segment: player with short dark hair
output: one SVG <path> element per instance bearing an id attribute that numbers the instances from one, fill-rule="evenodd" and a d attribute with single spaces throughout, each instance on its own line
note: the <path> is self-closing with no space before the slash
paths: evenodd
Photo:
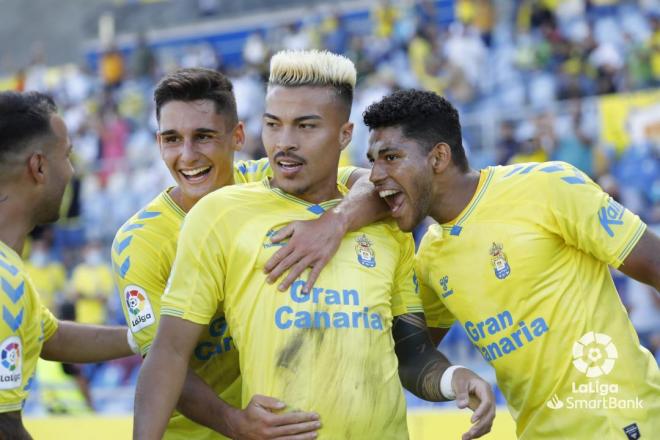
<path id="1" fill-rule="evenodd" d="M 457 111 L 445 99 L 431 92 L 408 90 L 395 92 L 367 108 L 363 119 L 371 131 L 368 156 L 373 165 L 370 177 L 381 197 L 386 200 L 401 230 L 410 231 L 429 214 L 438 224 L 430 227 L 417 252 L 416 269 L 428 324 L 437 343 L 453 323 L 460 322 L 472 342 L 496 371 L 499 385 L 507 400 L 520 438 L 642 438 L 660 433 L 660 372 L 653 356 L 641 346 L 612 281 L 608 265 L 644 283 L 660 289 L 660 241 L 639 218 L 608 196 L 581 171 L 564 162 L 530 163 L 472 171 L 464 160 Z"/>
<path id="2" fill-rule="evenodd" d="M 70 159 L 72 148 L 65 123 L 57 113 L 57 107 L 51 98 L 41 93 L 1 92 L 0 97 L 0 279 L 2 286 L 0 301 L 3 311 L 0 326 L 0 438 L 27 439 L 31 438 L 22 423 L 21 410 L 32 383 L 38 357 L 68 363 L 98 362 L 131 355 L 132 351 L 126 338 L 126 328 L 84 325 L 66 321 L 59 321 L 44 307 L 20 257 L 26 237 L 35 226 L 57 221 L 64 191 L 74 172 Z"/>

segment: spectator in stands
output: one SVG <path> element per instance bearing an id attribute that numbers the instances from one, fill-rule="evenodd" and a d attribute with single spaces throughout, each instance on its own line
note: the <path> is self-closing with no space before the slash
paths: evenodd
<path id="1" fill-rule="evenodd" d="M 503 121 L 500 125 L 500 136 L 496 146 L 496 163 L 499 165 L 504 165 L 508 164 L 510 160 L 520 149 L 520 145 L 515 136 L 515 126 L 513 121 Z"/>
<path id="2" fill-rule="evenodd" d="M 134 77 L 140 80 L 153 81 L 156 72 L 157 64 L 157 60 L 154 53 L 148 44 L 145 32 L 141 32 L 138 36 L 137 46 L 133 55 L 133 73 Z"/>
<path id="3" fill-rule="evenodd" d="M 107 90 L 113 90 L 117 88 L 121 85 L 124 78 L 125 72 L 123 56 L 114 43 L 102 54 L 100 62 L 100 75 L 102 83 Z"/>
<path id="4" fill-rule="evenodd" d="M 76 318 L 77 322 L 93 324 L 102 324 L 106 322 L 106 307 L 113 290 L 112 272 L 108 264 L 104 261 L 101 242 L 95 241 L 90 241 L 83 250 L 83 261 L 72 271 L 71 288 L 76 309 Z"/>
<path id="5" fill-rule="evenodd" d="M 67 281 L 66 269 L 63 264 L 58 261 L 53 259 L 53 254 L 48 242 L 42 238 L 33 240 L 29 259 L 26 263 L 26 269 L 34 284 L 40 296 L 43 303 L 52 313 L 56 314 L 57 308 L 62 299 Z"/>

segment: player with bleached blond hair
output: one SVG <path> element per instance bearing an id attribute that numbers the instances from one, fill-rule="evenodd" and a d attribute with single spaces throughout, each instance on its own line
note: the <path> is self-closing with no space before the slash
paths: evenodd
<path id="1" fill-rule="evenodd" d="M 199 201 L 185 219 L 167 292 L 163 296 L 159 329 L 137 383 L 134 424 L 135 439 L 159 439 L 180 392 L 190 355 L 201 332 L 218 309 L 222 307 L 240 355 L 243 403 L 256 393 L 282 398 L 290 405 L 286 410 L 316 411 L 321 417 L 320 439 L 407 439 L 406 407 L 401 384 L 425 400 L 448 400 L 456 397 L 460 407 L 466 407 L 472 396 L 475 423 L 463 439 L 477 438 L 489 430 L 494 416 L 494 400 L 489 385 L 468 369 L 453 366 L 433 347 L 426 328 L 413 270 L 414 247 L 411 235 L 402 233 L 393 221 L 380 221 L 345 235 L 336 254 L 321 273 L 310 295 L 303 295 L 303 280 L 296 280 L 284 294 L 268 283 L 262 266 L 279 248 L 270 238 L 290 221 L 312 219 L 335 206 L 347 191 L 337 180 L 337 166 L 341 150 L 350 143 L 353 128 L 349 118 L 356 73 L 349 59 L 326 52 L 282 52 L 272 57 L 262 136 L 274 176 L 257 183 L 222 188 Z"/>

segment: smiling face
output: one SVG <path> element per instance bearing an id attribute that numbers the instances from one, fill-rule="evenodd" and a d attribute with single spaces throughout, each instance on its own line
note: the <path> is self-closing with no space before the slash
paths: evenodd
<path id="1" fill-rule="evenodd" d="M 347 146 L 351 139 L 353 126 L 348 120 L 346 109 L 331 87 L 320 87 L 302 86 L 296 87 L 270 86 L 266 99 L 266 107 L 263 119 L 262 139 L 274 174 L 272 185 L 311 203 L 318 203 L 337 196 L 337 167 L 341 150 Z"/>
<path id="2" fill-rule="evenodd" d="M 162 157 L 178 186 L 179 203 L 186 212 L 200 199 L 207 194 L 219 188 L 233 183 L 233 160 L 234 152 L 240 150 L 244 141 L 243 125 L 239 122 L 235 127 L 227 126 L 226 119 L 222 114 L 216 113 L 215 104 L 210 100 L 197 100 L 193 101 L 171 101 L 162 106 L 160 110 L 158 141 Z"/>
<path id="3" fill-rule="evenodd" d="M 370 134 L 368 156 L 372 164 L 370 179 L 374 184 L 381 198 L 385 200 L 389 206 L 393 217 L 402 231 L 410 232 L 428 215 L 430 204 L 434 171 L 431 164 L 432 158 L 418 142 L 404 136 L 400 127 L 388 127 L 373 130 Z"/>

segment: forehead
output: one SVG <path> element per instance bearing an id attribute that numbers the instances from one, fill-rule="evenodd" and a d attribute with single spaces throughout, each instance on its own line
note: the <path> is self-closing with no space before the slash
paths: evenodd
<path id="1" fill-rule="evenodd" d="M 181 132 L 195 130 L 201 128 L 224 131 L 225 125 L 225 120 L 222 114 L 216 113 L 215 103 L 210 100 L 197 100 L 193 101 L 170 101 L 161 107 L 159 125 L 161 132 L 172 130 Z"/>
<path id="2" fill-rule="evenodd" d="M 337 109 L 339 104 L 334 89 L 330 87 L 304 86 L 297 87 L 269 86 L 266 97 L 266 112 L 282 119 L 294 118 L 304 115 L 314 114 L 324 117 L 330 117 L 337 113 Z"/>
<path id="3" fill-rule="evenodd" d="M 50 121 L 51 129 L 58 141 L 58 145 L 64 145 L 65 147 L 69 145 L 69 141 L 68 132 L 66 125 L 63 119 L 57 114 L 52 114 Z"/>
<path id="4" fill-rule="evenodd" d="M 379 128 L 375 129 L 370 132 L 368 153 L 370 157 L 377 157 L 383 150 L 400 150 L 404 149 L 417 151 L 421 148 L 417 141 L 406 137 L 400 127 L 395 126 L 393 127 Z"/>

